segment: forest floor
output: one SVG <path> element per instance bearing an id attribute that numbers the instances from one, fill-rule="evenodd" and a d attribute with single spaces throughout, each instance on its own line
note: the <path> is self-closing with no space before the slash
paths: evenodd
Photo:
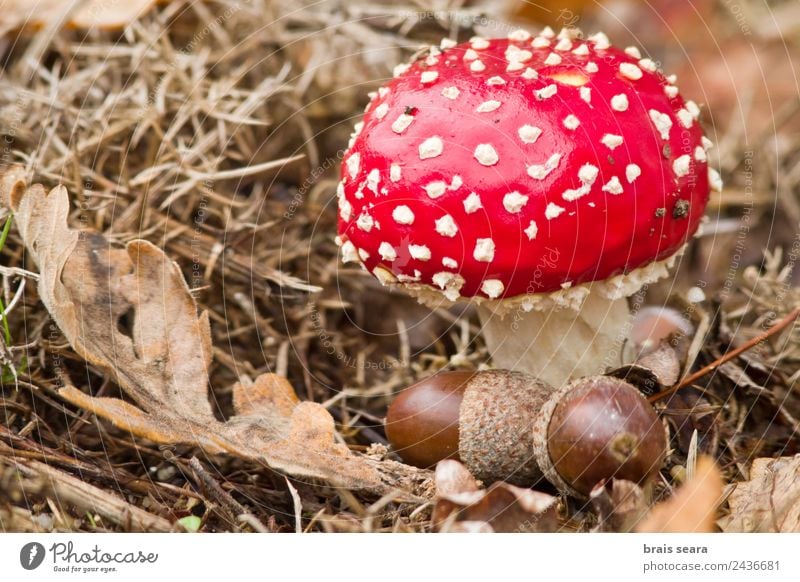
<path id="1" fill-rule="evenodd" d="M 348 137 L 373 91 L 423 44 L 438 44 L 440 37 L 503 36 L 516 27 L 576 25 L 589 32 L 603 28 L 617 45 L 637 44 L 680 81 L 681 91 L 702 105 L 702 125 L 717 147 L 708 154 L 726 184 L 707 207 L 708 222 L 676 267 L 675 277 L 636 299 L 644 305 L 676 305 L 694 324 L 683 365 L 696 370 L 762 333 L 800 304 L 800 106 L 797 63 L 800 16 L 797 3 L 694 1 L 694 10 L 669 9 L 670 2 L 562 3 L 559 10 L 510 10 L 504 2 L 452 2 L 449 10 L 427 10 L 418 3 L 331 0 L 319 3 L 172 0 L 150 7 L 139 18 L 96 30 L 39 16 L 35 27 L 0 15 L 0 125 L 3 171 L 19 163 L 25 185 L 64 186 L 64 203 L 53 203 L 43 236 L 48 250 L 31 254 L 19 227 L 44 224 L 40 215 L 0 211 L 0 223 L 9 225 L 0 245 L 0 297 L 7 308 L 0 332 L 0 531 L 431 531 L 433 474 L 407 467 L 388 449 L 382 423 L 388 403 L 400 390 L 440 370 L 475 370 L 490 363 L 476 314 L 468 308 L 430 310 L 340 262 L 336 243 L 336 183 Z M 800 470 L 800 329 L 792 325 L 658 406 L 671 434 L 670 451 L 660 478 L 642 504 L 664 499 L 698 470 L 697 458 L 712 457 L 729 495 L 737 483 L 764 504 L 747 508 L 721 503 L 719 528 L 727 531 L 800 529 L 760 513 L 767 504 L 798 504 L 797 483 L 781 500 L 770 497 L 773 480 Z M 58 299 L 84 276 L 72 261 L 59 281 L 52 263 L 70 249 L 102 253 L 101 271 L 83 304 L 66 309 Z M 599 505 L 561 497 L 552 530 L 621 529 Z M 125 289 L 135 275 L 170 287 L 169 298 L 129 298 Z M 141 364 L 141 345 L 176 363 L 184 377 L 178 380 Z M 255 386 L 265 398 L 261 409 L 242 401 L 242 390 Z M 288 426 L 304 437 L 278 445 L 276 434 Z M 66 226 L 98 232 L 87 241 Z M 704 301 L 686 298 L 691 288 L 702 288 Z M 186 393 L 176 398 L 167 388 L 178 386 Z"/>

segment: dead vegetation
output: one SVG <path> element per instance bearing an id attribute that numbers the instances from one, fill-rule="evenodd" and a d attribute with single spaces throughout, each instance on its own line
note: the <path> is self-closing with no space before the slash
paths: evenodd
<path id="1" fill-rule="evenodd" d="M 270 426 L 289 422 L 297 395 L 326 427 L 325 440 L 340 455 L 379 471 L 397 461 L 386 449 L 381 420 L 393 393 L 439 369 L 475 369 L 488 360 L 474 314 L 457 310 L 432 312 L 338 262 L 335 243 L 335 185 L 341 153 L 370 92 L 421 44 L 448 34 L 467 39 L 475 29 L 495 37 L 508 31 L 496 2 L 484 7 L 455 2 L 447 12 L 416 4 L 329 1 L 321 3 L 174 0 L 154 7 L 123 30 L 66 29 L 46 23 L 31 31 L 2 20 L 0 96 L 1 166 L 23 165 L 26 184 L 44 183 L 37 197 L 61 183 L 59 222 L 36 226 L 55 252 L 47 269 L 25 232 L 32 222 L 17 215 L 0 254 L 4 317 L 0 353 L 3 369 L 0 426 L 0 531 L 181 531 L 181 517 L 200 516 L 202 531 L 428 531 L 433 529 L 432 491 L 423 474 L 405 489 L 379 486 L 398 475 L 374 475 L 370 483 L 337 482 L 335 476 L 289 470 L 274 458 L 281 451 L 237 437 L 262 455 L 215 440 L 238 416 L 263 415 L 238 390 L 278 376 L 290 380 L 278 396 L 268 393 Z M 736 103 L 725 83 L 703 86 L 702 71 L 724 57 L 709 46 L 742 41 L 736 21 L 721 3 L 707 3 L 717 37 L 687 40 L 691 66 L 680 78 L 708 104 L 703 119 L 717 146 L 713 158 L 722 168 L 727 190 L 712 203 L 705 232 L 682 261 L 676 279 L 633 301 L 674 304 L 692 319 L 696 332 L 683 361 L 687 369 L 696 369 L 756 336 L 799 304 L 800 139 L 797 91 L 764 79 L 764 90 L 783 96 L 773 109 L 758 106 L 760 91 Z M 772 485 L 762 466 L 772 459 L 800 454 L 800 332 L 795 325 L 659 405 L 671 431 L 673 448 L 651 498 L 664 498 L 695 472 L 698 456 L 714 457 L 727 484 L 741 483 L 752 496 Z M 630 529 L 644 513 L 641 494 L 615 483 L 604 498 L 585 505 L 561 500 L 555 530 Z M 182 302 L 168 309 L 160 297 L 124 296 L 125 278 L 147 267 L 182 292 Z M 66 286 L 84 300 L 92 282 L 121 302 L 65 321 L 54 290 Z M 155 375 L 143 386 L 140 375 L 155 374 L 146 357 L 173 357 L 182 368 L 181 386 L 193 385 L 192 402 L 170 401 L 170 379 Z M 788 56 L 774 50 L 776 38 L 755 10 L 749 21 L 765 67 L 792 67 Z M 525 494 L 499 487 L 476 503 L 509 497 L 515 512 L 500 529 L 515 530 L 509 519 L 527 519 Z M 81 268 L 65 269 L 68 227 L 99 233 L 81 242 Z M 643 43 L 668 65 L 686 59 L 672 38 L 648 37 Z M 185 321 L 192 327 L 193 344 L 165 356 L 164 345 Z M 725 530 L 741 529 L 743 501 L 733 490 Z M 691 304 L 683 296 L 689 287 L 702 286 L 707 301 Z M 786 529 L 786 522 L 762 518 L 758 529 Z M 119 373 L 138 365 L 141 373 L 132 381 Z M 800 495 L 796 490 L 778 501 L 788 508 Z M 800 15 L 784 8 L 783 28 Z M 636 520 L 618 517 L 628 501 Z M 594 16 L 588 12 L 579 24 L 591 30 Z M 103 252 L 102 273 L 91 261 Z M 188 433 L 164 435 L 180 424 Z M 156 421 L 180 413 L 164 427 Z"/>

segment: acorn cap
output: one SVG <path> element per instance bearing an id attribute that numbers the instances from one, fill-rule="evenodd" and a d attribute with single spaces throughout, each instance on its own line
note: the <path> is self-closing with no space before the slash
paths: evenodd
<path id="1" fill-rule="evenodd" d="M 509 483 L 530 486 L 539 481 L 543 475 L 533 454 L 534 448 L 532 425 L 535 419 L 541 414 L 540 409 L 554 391 L 552 387 L 527 374 L 502 370 L 489 370 L 473 376 L 468 383 L 460 409 L 460 421 L 459 456 L 475 477 L 487 483 L 503 480 Z"/>

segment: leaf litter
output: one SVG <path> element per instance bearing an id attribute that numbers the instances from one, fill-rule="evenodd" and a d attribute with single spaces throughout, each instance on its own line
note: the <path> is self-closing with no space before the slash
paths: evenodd
<path id="1" fill-rule="evenodd" d="M 497 482 L 483 489 L 462 463 L 454 460 L 444 460 L 437 464 L 435 476 L 437 492 L 432 518 L 434 530 L 442 532 L 494 532 L 515 533 L 552 532 L 558 530 L 557 498 L 545 493 L 515 486 L 504 482 Z"/>
<path id="2" fill-rule="evenodd" d="M 800 454 L 793 457 L 783 457 L 775 459 L 764 458 L 756 459 L 751 466 L 749 479 L 732 485 L 727 499 L 729 514 L 722 518 L 720 524 L 723 531 L 738 532 L 758 532 L 783 533 L 800 531 Z"/>

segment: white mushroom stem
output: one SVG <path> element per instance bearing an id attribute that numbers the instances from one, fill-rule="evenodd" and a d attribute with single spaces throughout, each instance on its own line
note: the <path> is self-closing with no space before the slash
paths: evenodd
<path id="1" fill-rule="evenodd" d="M 482 332 L 496 367 L 526 372 L 558 388 L 577 378 L 597 374 L 629 362 L 623 351 L 630 332 L 631 318 L 626 298 L 608 299 L 596 292 L 588 294 L 579 310 L 568 307 L 537 308 L 526 312 L 522 307 L 500 315 L 489 305 L 479 305 L 478 310 L 482 325 Z"/>

